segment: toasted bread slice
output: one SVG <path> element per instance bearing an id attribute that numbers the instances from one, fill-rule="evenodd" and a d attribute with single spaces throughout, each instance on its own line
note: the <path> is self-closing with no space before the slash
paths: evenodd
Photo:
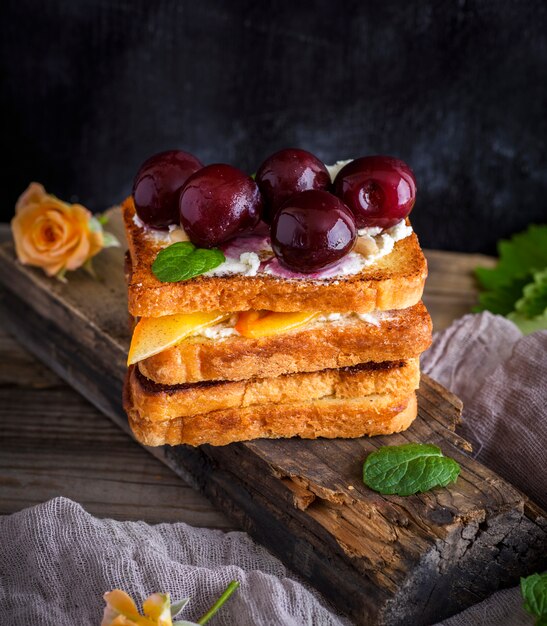
<path id="1" fill-rule="evenodd" d="M 316 372 L 291 374 L 272 378 L 187 384 L 172 386 L 159 385 L 146 378 L 134 367 L 130 367 L 129 380 L 134 410 L 151 422 L 168 420 L 174 417 L 188 417 L 225 409 L 239 409 L 269 403 L 301 402 L 327 398 L 345 399 L 377 394 L 390 394 L 407 396 L 419 386 L 419 363 L 418 358 L 400 362 L 368 363 L 348 368 L 330 369 Z"/>
<path id="2" fill-rule="evenodd" d="M 331 438 L 352 438 L 364 436 L 385 435 L 403 431 L 411 425 L 417 414 L 417 403 L 414 391 L 405 397 L 389 394 L 374 394 L 358 398 L 327 398 L 304 402 L 271 403 L 215 411 L 190 417 L 180 417 L 155 423 L 142 417 L 133 405 L 131 386 L 127 378 L 124 392 L 126 409 L 130 426 L 137 440 L 148 446 L 187 444 L 193 446 L 208 444 L 219 446 L 235 442 L 260 438 L 281 438 L 298 437 L 312 439 L 320 437 Z"/>
<path id="3" fill-rule="evenodd" d="M 315 323 L 287 332 L 255 339 L 235 335 L 221 339 L 211 339 L 201 336 L 190 337 L 178 344 L 140 362 L 138 366 L 143 375 L 158 383 L 168 385 L 213 380 L 243 380 L 251 378 L 269 378 L 296 372 L 311 372 L 325 369 L 351 366 L 370 361 L 377 362 L 404 360 L 415 357 L 428 348 L 431 342 L 431 320 L 425 307 L 421 301 L 413 307 L 380 316 L 377 325 L 353 317 L 334 322 Z"/>
<path id="4" fill-rule="evenodd" d="M 427 264 L 415 234 L 397 242 L 392 252 L 357 274 L 341 278 L 321 280 L 280 278 L 264 274 L 254 276 L 234 275 L 210 277 L 201 276 L 178 283 L 160 282 L 150 270 L 161 245 L 148 237 L 145 231 L 134 222 L 135 213 L 132 198 L 127 198 L 122 207 L 132 267 L 128 288 L 128 310 L 133 316 L 156 317 L 169 314 L 214 311 L 233 312 L 251 310 L 266 310 L 282 312 L 311 311 L 359 312 L 364 313 L 379 310 L 403 309 L 415 305 L 421 298 L 427 271 Z"/>

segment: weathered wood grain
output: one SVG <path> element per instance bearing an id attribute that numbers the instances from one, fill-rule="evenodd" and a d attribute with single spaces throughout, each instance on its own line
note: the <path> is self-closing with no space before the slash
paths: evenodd
<path id="1" fill-rule="evenodd" d="M 428 624 L 461 609 L 500 587 L 515 582 L 518 576 L 539 567 L 547 552 L 544 513 L 526 505 L 526 498 L 505 481 L 464 454 L 467 444 L 449 429 L 458 417 L 458 400 L 424 376 L 419 395 L 419 417 L 408 432 L 388 438 L 329 441 L 255 441 L 218 448 L 207 446 L 197 449 L 182 446 L 149 450 L 197 487 L 233 519 L 305 577 L 360 624 Z M 16 265 L 9 246 L 0 250 L 0 280 L 4 286 L 4 310 L 11 328 L 20 341 L 126 430 L 127 426 L 119 398 L 129 334 L 126 327 L 126 305 L 120 251 L 107 251 L 98 259 L 97 270 L 103 281 L 95 282 L 85 276 L 75 276 L 69 286 L 50 282 L 38 272 Z M 462 465 L 462 475 L 454 486 L 407 498 L 383 497 L 365 488 L 360 479 L 362 461 L 369 452 L 388 441 L 392 444 L 409 440 L 434 442 Z"/>
<path id="2" fill-rule="evenodd" d="M 7 514 L 60 495 L 72 498 L 94 515 L 119 519 L 142 520 L 152 523 L 181 521 L 197 526 L 230 529 L 235 526 L 202 495 L 184 483 L 163 464 L 148 454 L 117 426 L 51 371 L 29 354 L 2 328 L 0 332 L 0 514 Z"/>
<path id="3" fill-rule="evenodd" d="M 193 525 L 227 530 L 234 528 L 234 524 L 206 498 L 175 475 L 165 464 L 148 454 L 113 422 L 69 386 L 57 375 L 23 348 L 6 330 L 6 321 L 0 309 L 0 514 L 8 514 L 62 495 L 77 501 L 95 516 L 127 520 L 143 520 L 150 523 L 171 522 L 185 522 Z M 9 230 L 6 224 L 0 224 L 0 242 L 9 240 Z"/>
<path id="4" fill-rule="evenodd" d="M 428 264 L 429 274 L 423 298 L 433 320 L 434 331 L 442 330 L 450 325 L 453 320 L 469 313 L 477 301 L 477 284 L 473 272 L 476 266 L 491 267 L 497 262 L 493 258 L 478 254 L 465 254 L 450 252 L 429 250 L 425 252 Z"/>

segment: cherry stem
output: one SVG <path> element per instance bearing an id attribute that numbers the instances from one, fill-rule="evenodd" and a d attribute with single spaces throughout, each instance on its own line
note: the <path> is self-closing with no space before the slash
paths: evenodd
<path id="1" fill-rule="evenodd" d="M 228 586 L 212 607 L 197 621 L 197 624 L 203 625 L 210 620 L 235 591 L 241 584 L 237 581 L 231 581 Z"/>

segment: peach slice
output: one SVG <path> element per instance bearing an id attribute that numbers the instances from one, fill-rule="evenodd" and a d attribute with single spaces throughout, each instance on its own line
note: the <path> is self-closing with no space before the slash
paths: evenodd
<path id="1" fill-rule="evenodd" d="M 185 338 L 199 330 L 213 325 L 229 318 L 230 314 L 215 311 L 211 312 L 169 315 L 157 318 L 142 317 L 135 327 L 129 351 L 127 364 L 131 365 L 161 352 L 169 347 L 177 344 Z"/>
<path id="2" fill-rule="evenodd" d="M 236 331 L 244 337 L 258 338 L 283 333 L 303 325 L 314 319 L 319 313 L 300 312 L 286 313 L 282 313 L 267 311 L 246 311 L 240 313 L 235 327 Z"/>

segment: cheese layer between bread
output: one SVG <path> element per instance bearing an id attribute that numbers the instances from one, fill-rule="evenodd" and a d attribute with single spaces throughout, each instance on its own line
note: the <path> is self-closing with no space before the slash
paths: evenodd
<path id="1" fill-rule="evenodd" d="M 377 362 L 408 359 L 419 355 L 430 345 L 432 328 L 430 316 L 422 302 L 412 307 L 404 310 L 378 314 L 373 323 L 364 321 L 356 315 L 340 316 L 336 314 L 317 318 L 297 328 L 292 328 L 286 332 L 257 338 L 243 337 L 222 323 L 199 332 L 217 329 L 219 333 L 211 338 L 202 334 L 189 336 L 178 343 L 138 363 L 139 370 L 148 378 L 160 384 L 173 385 L 184 383 L 215 380 L 239 380 L 257 377 L 273 377 L 292 372 L 315 371 L 327 368 L 347 367 L 370 361 Z M 230 330 L 228 337 L 221 335 Z"/>
<path id="2" fill-rule="evenodd" d="M 332 313 L 313 313 L 305 312 L 283 313 L 267 311 L 246 311 L 234 314 L 211 311 L 212 312 L 177 314 L 151 318 L 145 317 L 140 319 L 135 327 L 128 356 L 128 365 L 134 364 L 157 354 L 179 343 L 188 337 L 201 336 L 215 341 L 238 335 L 254 339 L 285 333 L 291 330 L 314 323 L 330 323 L 354 317 L 368 324 L 379 325 L 380 320 L 390 318 L 390 312 L 378 312 L 370 314 Z"/>

